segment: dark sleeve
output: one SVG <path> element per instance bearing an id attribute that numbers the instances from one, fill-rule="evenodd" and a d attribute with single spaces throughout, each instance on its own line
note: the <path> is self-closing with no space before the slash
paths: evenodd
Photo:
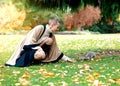
<path id="1" fill-rule="evenodd" d="M 49 37 L 52 37 L 54 35 L 51 33 L 50 32 Z"/>
<path id="2" fill-rule="evenodd" d="M 23 49 L 26 50 L 31 49 L 33 47 L 39 46 L 41 44 L 32 44 L 28 45 L 24 45 Z"/>
<path id="3" fill-rule="evenodd" d="M 47 53 L 47 51 L 48 53 L 50 49 L 50 45 L 44 44 L 40 47 L 42 47 L 43 51 Z M 50 32 L 49 37 L 52 37 L 54 35 L 51 33 Z"/>
<path id="4" fill-rule="evenodd" d="M 40 47 L 42 47 L 43 51 L 47 53 L 47 51 L 48 53 L 50 49 L 50 45 L 44 44 Z"/>

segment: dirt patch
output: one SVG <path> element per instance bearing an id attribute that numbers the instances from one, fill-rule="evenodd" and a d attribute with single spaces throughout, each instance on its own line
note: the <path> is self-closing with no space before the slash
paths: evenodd
<path id="1" fill-rule="evenodd" d="M 105 56 L 120 56 L 120 50 L 107 50 L 99 52 L 100 55 Z"/>

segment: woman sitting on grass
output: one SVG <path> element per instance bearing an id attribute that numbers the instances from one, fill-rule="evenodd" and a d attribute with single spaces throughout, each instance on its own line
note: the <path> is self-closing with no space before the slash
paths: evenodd
<path id="1" fill-rule="evenodd" d="M 20 54 L 23 49 L 24 45 L 39 44 L 40 44 L 40 48 L 41 46 L 42 48 L 45 53 L 45 59 L 41 60 L 41 62 L 49 63 L 50 62 L 57 62 L 61 59 L 65 61 L 73 62 L 73 59 L 70 58 L 63 54 L 59 49 L 57 45 L 56 40 L 54 33 L 55 32 L 59 30 L 60 24 L 60 20 L 56 18 L 52 18 L 54 19 L 50 19 L 47 25 L 43 26 L 45 25 L 38 25 L 36 26 L 29 32 L 28 33 L 26 36 L 18 46 L 14 53 L 13 54 L 10 58 L 6 63 L 6 65 L 10 66 L 14 66 L 16 64 L 16 60 L 20 57 Z M 51 38 L 53 40 L 51 45 L 49 45 L 48 46 L 47 41 L 51 40 L 47 38 Z"/>

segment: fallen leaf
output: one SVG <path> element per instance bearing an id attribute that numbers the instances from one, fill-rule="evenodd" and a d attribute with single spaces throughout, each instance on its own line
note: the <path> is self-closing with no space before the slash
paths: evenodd
<path id="1" fill-rule="evenodd" d="M 91 86 L 102 86 L 99 80 L 94 80 L 93 85 Z"/>
<path id="2" fill-rule="evenodd" d="M 0 79 L 0 83 L 2 81 L 4 81 L 4 79 Z"/>
<path id="3" fill-rule="evenodd" d="M 76 78 L 72 81 L 76 84 L 78 84 L 80 80 L 78 79 L 80 78 Z"/>
<path id="4" fill-rule="evenodd" d="M 0 77 L 4 78 L 6 75 L 7 74 L 4 73 L 0 74 Z"/>
<path id="5" fill-rule="evenodd" d="M 15 83 L 15 86 L 20 86 L 22 84 L 18 83 Z"/>
<path id="6" fill-rule="evenodd" d="M 40 69 L 38 72 L 46 78 L 47 78 L 55 76 L 55 74 L 47 71 L 46 69 Z"/>
<path id="7" fill-rule="evenodd" d="M 15 75 L 20 74 L 20 71 L 15 71 L 15 69 L 12 73 Z"/>
<path id="8" fill-rule="evenodd" d="M 42 75 L 46 78 L 47 78 L 55 76 L 55 74 L 53 73 L 47 72 Z"/>
<path id="9" fill-rule="evenodd" d="M 120 85 L 120 79 L 112 79 L 116 82 L 115 83 Z"/>
<path id="10" fill-rule="evenodd" d="M 68 86 L 68 84 L 64 81 L 60 82 L 62 83 L 62 86 Z"/>
<path id="11" fill-rule="evenodd" d="M 97 62 L 98 61 L 102 60 L 102 56 L 100 55 L 99 55 L 95 58 L 97 58 Z"/>
<path id="12" fill-rule="evenodd" d="M 115 79 L 109 79 L 108 82 L 115 83 L 120 85 L 120 79 L 113 78 Z"/>
<path id="13" fill-rule="evenodd" d="M 24 73 L 22 77 L 23 78 L 30 78 L 30 74 L 28 73 Z"/>
<path id="14" fill-rule="evenodd" d="M 66 74 L 64 71 L 61 76 L 61 78 L 63 78 L 67 75 Z"/>
<path id="15" fill-rule="evenodd" d="M 91 70 L 92 68 L 92 67 L 86 64 L 84 64 L 85 71 L 86 70 Z"/>
<path id="16" fill-rule="evenodd" d="M 30 82 L 23 78 L 19 78 L 19 81 L 22 86 L 26 86 L 30 85 Z"/>
<path id="17" fill-rule="evenodd" d="M 93 75 L 95 78 L 100 76 L 100 74 L 96 72 L 94 72 Z"/>
<path id="18" fill-rule="evenodd" d="M 55 86 L 54 83 L 50 82 L 47 84 L 50 86 Z"/>
<path id="19" fill-rule="evenodd" d="M 93 82 L 95 78 L 94 77 L 93 75 L 89 74 L 86 78 L 87 81 L 89 82 Z"/>
<path id="20" fill-rule="evenodd" d="M 79 72 L 80 74 L 84 74 L 86 72 L 84 70 L 80 70 Z"/>
<path id="21" fill-rule="evenodd" d="M 45 69 L 41 69 L 38 71 L 41 75 L 42 74 L 48 71 Z"/>
<path id="22" fill-rule="evenodd" d="M 1 65 L 0 64 L 0 68 L 5 68 L 5 66 Z"/>

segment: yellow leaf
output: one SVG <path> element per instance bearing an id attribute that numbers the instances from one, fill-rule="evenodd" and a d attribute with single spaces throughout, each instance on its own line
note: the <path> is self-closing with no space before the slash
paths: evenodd
<path id="1" fill-rule="evenodd" d="M 102 56 L 98 55 L 97 57 L 97 61 L 98 61 L 102 60 Z"/>
<path id="2" fill-rule="evenodd" d="M 84 65 L 85 70 L 91 70 L 92 69 L 89 65 L 85 64 Z"/>
<path id="3" fill-rule="evenodd" d="M 102 86 L 99 80 L 94 80 L 93 85 L 91 86 Z"/>
<path id="4" fill-rule="evenodd" d="M 24 73 L 22 77 L 23 78 L 30 78 L 30 74 L 28 73 Z"/>
<path id="5" fill-rule="evenodd" d="M 46 69 L 40 69 L 38 72 L 46 78 L 55 76 L 55 74 L 47 71 Z"/>
<path id="6" fill-rule="evenodd" d="M 95 72 L 93 74 L 94 77 L 99 77 L 101 75 L 99 73 Z"/>
<path id="7" fill-rule="evenodd" d="M 47 84 L 50 86 L 55 86 L 54 83 L 50 82 Z"/>
<path id="8" fill-rule="evenodd" d="M 74 83 L 79 84 L 79 80 L 80 82 L 79 78 L 75 78 L 73 81 Z"/>
<path id="9" fill-rule="evenodd" d="M 64 81 L 60 82 L 62 83 L 62 86 L 68 86 L 68 84 Z"/>
<path id="10" fill-rule="evenodd" d="M 114 80 L 116 84 L 120 84 L 120 79 L 112 79 Z"/>
<path id="11" fill-rule="evenodd" d="M 64 78 L 66 75 L 66 73 L 62 73 L 61 78 Z"/>
<path id="12" fill-rule="evenodd" d="M 43 76 L 47 78 L 55 76 L 55 75 L 56 74 L 52 73 L 48 72 L 50 73 L 44 73 Z"/>
<path id="13" fill-rule="evenodd" d="M 88 82 L 93 82 L 94 80 L 94 76 L 89 74 L 86 78 Z"/>
<path id="14" fill-rule="evenodd" d="M 41 74 L 47 72 L 47 70 L 45 69 L 40 69 L 38 72 Z"/>
<path id="15" fill-rule="evenodd" d="M 22 86 L 26 86 L 30 85 L 30 82 L 25 79 L 21 78 L 19 78 L 19 81 Z"/>
<path id="16" fill-rule="evenodd" d="M 115 80 L 111 79 L 109 79 L 108 82 L 115 83 Z"/>
<path id="17" fill-rule="evenodd" d="M 4 68 L 6 66 L 0 65 L 0 68 Z"/>
<path id="18" fill-rule="evenodd" d="M 112 83 L 115 83 L 120 85 L 120 79 L 119 79 L 113 78 L 115 79 L 109 79 L 108 81 Z"/>

